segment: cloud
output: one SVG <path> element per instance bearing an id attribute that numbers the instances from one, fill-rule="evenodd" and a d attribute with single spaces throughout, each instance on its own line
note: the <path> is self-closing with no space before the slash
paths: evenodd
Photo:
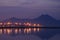
<path id="1" fill-rule="evenodd" d="M 60 1 L 58 0 L 53 1 L 55 0 L 0 0 L 0 6 L 14 6 L 27 7 L 48 7 L 59 6 L 60 5 Z M 59 2 L 56 2 L 57 1 Z"/>

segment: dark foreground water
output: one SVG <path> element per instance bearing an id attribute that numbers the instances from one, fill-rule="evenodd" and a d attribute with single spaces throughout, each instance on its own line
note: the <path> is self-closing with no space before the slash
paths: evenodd
<path id="1" fill-rule="evenodd" d="M 21 28 L 4 28 L 2 29 L 1 27 L 0 32 L 0 40 L 60 40 L 60 29 L 47 29 L 45 28 L 46 29 L 40 28 L 23 28 L 25 29 Z"/>

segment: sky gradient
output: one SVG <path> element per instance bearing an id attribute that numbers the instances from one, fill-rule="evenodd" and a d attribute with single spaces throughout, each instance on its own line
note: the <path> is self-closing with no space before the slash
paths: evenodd
<path id="1" fill-rule="evenodd" d="M 43 14 L 47 14 L 52 16 L 53 17 L 57 19 L 60 19 L 60 0 L 0 0 L 0 19 L 6 19 L 12 17 L 25 18 L 34 18 L 39 16 Z"/>

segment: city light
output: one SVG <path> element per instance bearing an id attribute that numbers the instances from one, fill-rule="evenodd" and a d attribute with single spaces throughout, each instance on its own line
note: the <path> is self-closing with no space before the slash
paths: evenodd
<path id="1" fill-rule="evenodd" d="M 32 26 L 31 23 L 27 22 L 28 23 L 24 23 L 25 26 Z"/>
<path id="2" fill-rule="evenodd" d="M 16 23 L 15 21 L 15 25 L 18 25 L 17 21 Z"/>
<path id="3" fill-rule="evenodd" d="M 40 25 L 41 24 L 37 24 L 38 28 Z"/>
<path id="4" fill-rule="evenodd" d="M 33 24 L 34 28 L 36 25 L 37 24 Z"/>
<path id="5" fill-rule="evenodd" d="M 3 23 L 0 23 L 1 26 Z"/>
<path id="6" fill-rule="evenodd" d="M 19 25 L 22 25 L 22 23 L 19 23 Z"/>
<path id="7" fill-rule="evenodd" d="M 41 27 L 43 25 L 35 23 L 26 22 L 22 23 L 16 22 L 15 23 L 11 22 L 8 22 L 4 23 L 6 22 L 2 23 L 4 22 L 0 22 L 0 27 L 11 26 L 21 26 L 22 25 L 30 27 Z"/>
<path id="8" fill-rule="evenodd" d="M 7 25 L 11 25 L 12 23 L 11 22 L 7 22 Z"/>

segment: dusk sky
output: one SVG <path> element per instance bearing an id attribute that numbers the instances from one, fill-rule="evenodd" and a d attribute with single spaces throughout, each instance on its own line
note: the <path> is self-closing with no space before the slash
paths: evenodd
<path id="1" fill-rule="evenodd" d="M 47 14 L 52 16 L 53 17 L 57 19 L 60 19 L 60 0 L 0 0 L 0 19 L 6 19 L 12 17 L 25 18 L 34 18 L 39 16 L 43 14 Z"/>

